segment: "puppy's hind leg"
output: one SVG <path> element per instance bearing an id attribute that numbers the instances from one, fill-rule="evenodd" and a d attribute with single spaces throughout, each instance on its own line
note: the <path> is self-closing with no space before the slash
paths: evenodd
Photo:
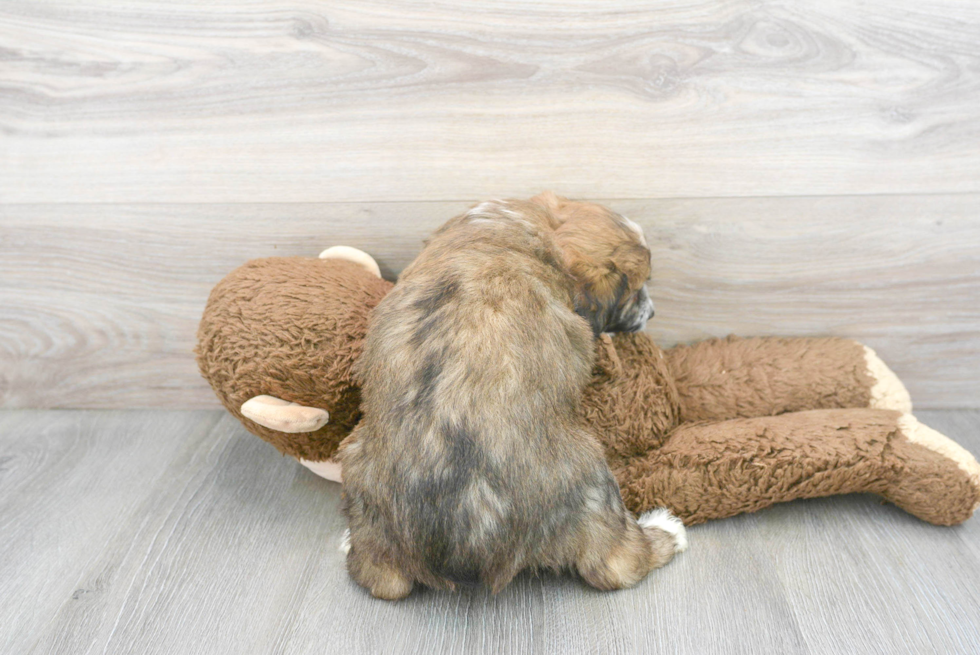
<path id="1" fill-rule="evenodd" d="M 348 529 L 345 533 L 340 549 L 347 554 L 347 570 L 352 579 L 371 593 L 376 598 L 387 600 L 399 600 L 409 596 L 414 582 L 389 562 L 392 558 L 372 532 L 371 526 L 362 526 L 358 529 Z"/>
<path id="2" fill-rule="evenodd" d="M 684 551 L 687 547 L 686 533 L 682 522 L 665 509 L 656 510 L 643 515 L 638 522 L 620 505 L 618 511 L 611 511 L 604 515 L 595 514 L 589 517 L 584 528 L 588 536 L 588 546 L 579 556 L 575 567 L 586 582 L 600 590 L 612 590 L 630 587 L 642 580 L 650 571 L 668 563 L 676 553 Z"/>
<path id="3" fill-rule="evenodd" d="M 387 600 L 399 600 L 405 598 L 412 592 L 413 582 L 395 568 L 370 556 L 366 549 L 359 549 L 355 546 L 348 551 L 347 558 L 347 565 L 348 571 L 354 581 L 366 589 L 376 598 Z"/>

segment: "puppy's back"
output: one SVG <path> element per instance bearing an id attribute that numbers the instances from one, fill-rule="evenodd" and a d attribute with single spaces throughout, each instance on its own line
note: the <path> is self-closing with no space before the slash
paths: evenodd
<path id="1" fill-rule="evenodd" d="M 591 328 L 574 312 L 568 279 L 546 227 L 504 216 L 483 222 L 455 221 L 439 232 L 375 311 L 360 363 L 365 418 L 343 455 L 346 502 L 352 530 L 360 530 L 363 546 L 425 584 L 442 587 L 482 581 L 498 589 L 526 565 L 548 565 L 547 554 L 540 552 L 574 516 L 583 481 L 602 486 L 618 499 L 618 489 L 602 462 L 596 443 L 569 421 L 591 370 L 593 346 Z"/>

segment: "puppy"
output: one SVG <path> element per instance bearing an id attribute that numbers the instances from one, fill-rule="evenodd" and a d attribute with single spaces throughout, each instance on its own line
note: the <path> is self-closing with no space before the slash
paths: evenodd
<path id="1" fill-rule="evenodd" d="M 686 546 L 682 523 L 664 510 L 637 521 L 627 512 L 596 437 L 575 419 L 577 404 L 593 368 L 594 337 L 605 331 L 641 329 L 654 310 L 644 285 L 650 275 L 650 255 L 638 226 L 599 205 L 569 201 L 547 193 L 527 201 L 490 201 L 479 205 L 441 227 L 373 313 L 357 373 L 362 385 L 363 418 L 340 450 L 344 474 L 344 510 L 349 522 L 348 569 L 354 580 L 381 599 L 399 599 L 409 594 L 415 583 L 442 589 L 482 582 L 498 593 L 522 568 L 574 569 L 590 584 L 605 591 L 633 585 Z"/>

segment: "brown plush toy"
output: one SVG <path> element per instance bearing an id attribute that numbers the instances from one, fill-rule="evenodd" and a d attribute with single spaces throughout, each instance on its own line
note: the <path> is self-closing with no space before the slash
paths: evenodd
<path id="1" fill-rule="evenodd" d="M 726 338 L 662 351 L 646 333 L 600 337 L 593 380 L 579 410 L 601 440 L 628 507 L 636 513 L 665 505 L 688 525 L 760 509 L 785 500 L 857 492 L 875 493 L 925 521 L 946 526 L 966 521 L 980 503 L 980 466 L 970 452 L 912 417 L 910 398 L 900 381 L 869 348 L 842 338 Z M 211 292 L 199 329 L 197 355 L 200 369 L 226 408 L 252 432 L 324 477 L 340 480 L 340 469 L 330 460 L 359 419 L 359 393 L 351 368 L 360 353 L 370 313 L 391 287 L 368 254 L 340 246 L 323 252 L 320 258 L 276 258 L 253 260 L 228 275 Z"/>

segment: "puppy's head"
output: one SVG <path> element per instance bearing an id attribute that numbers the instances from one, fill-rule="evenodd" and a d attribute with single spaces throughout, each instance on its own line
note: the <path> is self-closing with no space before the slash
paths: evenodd
<path id="1" fill-rule="evenodd" d="M 651 255 L 641 229 L 632 221 L 598 204 L 569 200 L 546 191 L 531 201 L 547 209 L 559 222 L 554 238 L 564 254 L 565 262 L 575 281 L 575 310 L 590 323 L 596 336 L 604 332 L 631 332 L 641 330 L 654 313 L 654 306 L 645 287 L 651 272 Z"/>

